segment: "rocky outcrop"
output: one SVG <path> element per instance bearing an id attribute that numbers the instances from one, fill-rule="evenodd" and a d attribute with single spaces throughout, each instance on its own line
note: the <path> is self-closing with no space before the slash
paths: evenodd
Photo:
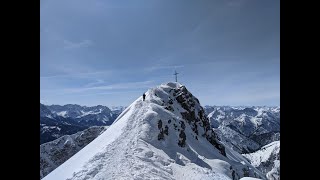
<path id="1" fill-rule="evenodd" d="M 181 112 L 181 115 L 187 122 L 191 127 L 194 133 L 198 134 L 199 136 L 198 129 L 199 128 L 203 128 L 204 132 L 204 134 L 200 134 L 201 136 L 206 137 L 207 140 L 215 147 L 219 150 L 222 155 L 226 156 L 225 150 L 224 146 L 220 143 L 217 134 L 213 131 L 212 131 L 209 120 L 205 114 L 204 108 L 200 106 L 199 101 L 196 97 L 195 97 L 187 90 L 185 86 L 181 86 L 181 87 L 174 89 L 174 91 L 173 95 L 175 99 L 181 106 L 185 111 L 186 112 Z M 183 138 L 185 138 L 185 136 L 183 136 L 184 132 L 182 130 L 180 133 L 181 141 L 179 145 L 183 145 Z M 181 128 L 184 129 L 183 126 L 186 126 L 183 124 L 181 124 Z"/>

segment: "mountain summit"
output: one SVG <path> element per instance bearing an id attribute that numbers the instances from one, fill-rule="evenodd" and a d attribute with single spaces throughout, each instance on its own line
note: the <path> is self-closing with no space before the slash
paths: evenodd
<path id="1" fill-rule="evenodd" d="M 198 99 L 189 92 L 186 87 L 178 83 L 169 82 L 148 90 L 145 101 L 140 97 L 124 110 L 110 127 L 103 133 L 64 163 L 42 179 L 44 180 L 69 179 L 67 180 L 100 179 L 169 179 L 220 179 L 224 180 L 237 179 L 248 176 L 252 177 L 265 178 L 263 174 L 255 168 L 243 157 L 238 153 L 223 145 L 218 138 L 210 126 L 209 120 L 206 116 L 203 108 L 200 104 Z"/>

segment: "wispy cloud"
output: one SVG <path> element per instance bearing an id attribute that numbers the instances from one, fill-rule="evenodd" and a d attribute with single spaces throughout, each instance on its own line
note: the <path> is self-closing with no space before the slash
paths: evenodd
<path id="1" fill-rule="evenodd" d="M 93 93 L 89 93 L 77 95 L 75 96 L 93 96 L 102 95 L 106 95 L 121 94 L 135 93 L 137 92 L 141 93 L 143 91 L 139 90 L 130 90 L 126 91 L 111 91 L 107 92 Z"/>
<path id="2" fill-rule="evenodd" d="M 113 72 L 111 71 L 97 71 L 95 72 L 91 72 L 79 73 L 67 74 L 63 74 L 48 76 L 40 76 L 41 79 L 59 78 L 74 77 L 87 77 L 91 75 L 109 74 Z"/>
<path id="3" fill-rule="evenodd" d="M 150 87 L 153 83 L 155 81 L 143 81 L 141 82 L 136 82 L 120 83 L 108 85 L 102 86 L 86 87 L 82 88 L 78 88 L 68 89 L 69 90 L 72 92 L 80 92 L 92 90 L 112 90 L 129 89 L 146 88 Z"/>
<path id="4" fill-rule="evenodd" d="M 99 80 L 96 80 L 93 82 L 86 84 L 85 87 L 92 87 L 105 83 L 105 81 L 101 79 L 97 79 Z"/>
<path id="5" fill-rule="evenodd" d="M 164 69 L 170 69 L 174 70 L 175 69 L 182 68 L 185 66 L 183 65 L 172 65 L 170 66 L 153 66 L 145 68 L 145 70 L 149 72 L 152 71 Z"/>
<path id="6" fill-rule="evenodd" d="M 77 48 L 88 47 L 94 44 L 93 43 L 91 40 L 84 40 L 80 42 L 77 43 L 66 40 L 64 40 L 64 49 L 73 49 Z"/>
<path id="7" fill-rule="evenodd" d="M 123 90 L 127 89 L 130 90 L 148 88 L 155 86 L 155 85 L 154 81 L 140 81 L 142 82 L 137 82 L 119 83 L 101 86 L 97 86 L 87 87 L 87 85 L 83 87 L 73 88 L 58 89 L 52 90 L 54 89 L 41 90 L 44 92 L 57 93 L 61 95 L 65 94 L 80 93 L 87 93 L 91 91 L 91 93 L 94 92 L 104 90 L 104 91 L 119 90 Z"/>
<path id="8" fill-rule="evenodd" d="M 242 63 L 235 58 L 239 58 L 236 56 L 216 56 L 214 57 L 202 56 L 201 59 L 206 61 L 204 61 L 183 63 L 183 65 L 162 65 L 158 64 L 153 66 L 146 67 L 145 70 L 146 71 L 151 72 L 149 71 L 153 71 L 165 69 L 172 69 L 172 70 L 181 68 L 199 66 L 212 66 L 231 65 L 237 65 Z"/>

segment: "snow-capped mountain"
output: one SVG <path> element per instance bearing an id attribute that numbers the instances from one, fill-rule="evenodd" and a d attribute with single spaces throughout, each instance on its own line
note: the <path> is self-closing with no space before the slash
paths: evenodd
<path id="1" fill-rule="evenodd" d="M 115 115 L 108 107 L 100 105 L 90 107 L 77 105 L 75 104 L 68 104 L 63 106 L 59 105 L 48 105 L 47 107 L 52 113 L 62 117 L 67 118 L 69 117 L 80 123 L 93 126 L 96 125 L 96 126 L 107 125 L 111 125 L 112 123 L 116 118 L 119 110 L 117 109 Z"/>
<path id="2" fill-rule="evenodd" d="M 244 153 L 253 152 L 259 149 L 263 146 L 267 144 L 280 139 L 280 107 L 241 107 L 219 106 L 206 106 L 206 112 L 211 123 L 211 125 L 219 135 L 224 143 L 236 151 L 240 153 Z"/>
<path id="3" fill-rule="evenodd" d="M 45 117 L 40 117 L 40 144 L 51 141 L 60 137 L 64 135 L 68 135 L 73 134 L 79 131 L 81 131 L 88 128 L 89 126 L 82 125 L 70 118 L 55 117 L 53 120 L 53 118 Z"/>
<path id="4" fill-rule="evenodd" d="M 40 117 L 47 117 L 52 118 L 54 116 L 50 110 L 44 105 L 40 103 Z"/>
<path id="5" fill-rule="evenodd" d="M 268 179 L 271 180 L 280 180 L 280 141 L 275 141 L 263 147 L 259 150 L 253 153 L 247 154 L 243 154 L 251 163 L 253 166 L 259 169 L 264 173 L 265 173 Z"/>
<path id="6" fill-rule="evenodd" d="M 124 110 L 109 128 L 89 144 L 49 174 L 42 179 L 46 180 L 67 179 L 71 180 L 94 179 L 115 179 L 119 180 L 124 179 L 215 179 L 227 180 L 234 179 L 239 179 L 246 176 L 257 177 L 265 179 L 264 175 L 247 161 L 243 156 L 224 145 L 220 142 L 217 135 L 210 126 L 209 120 L 206 116 L 204 110 L 200 105 L 199 100 L 190 93 L 185 87 L 178 83 L 165 83 L 155 88 L 149 89 L 146 93 L 146 99 L 144 102 L 141 96 Z"/>
<path id="7" fill-rule="evenodd" d="M 107 126 L 94 126 L 82 131 L 75 133 L 77 134 L 67 135 L 63 136 L 53 141 L 40 145 L 40 179 L 48 174 L 71 157 L 88 144 L 109 127 Z"/>
<path id="8" fill-rule="evenodd" d="M 101 105 L 90 107 L 75 105 L 63 105 L 65 106 L 55 105 L 48 106 L 40 103 L 40 144 L 47 142 L 52 141 L 64 135 L 70 135 L 88 128 L 92 126 L 104 126 L 111 125 L 116 118 L 123 111 L 123 107 L 114 108 L 114 110 L 111 110 L 107 107 Z"/>
<path id="9" fill-rule="evenodd" d="M 261 170 L 270 180 L 279 179 L 280 169 L 280 159 L 274 159 L 279 155 L 280 143 L 280 107 L 266 107 L 264 106 L 248 107 L 212 106 L 205 106 L 205 109 L 212 126 L 214 130 L 219 136 L 224 145 L 240 153 L 252 153 L 250 154 L 244 155 L 249 158 L 252 157 L 250 160 L 254 166 Z M 254 159 L 262 157 L 260 164 L 254 163 L 258 161 Z M 272 148 L 275 148 L 273 154 L 270 154 Z M 267 161 L 262 159 L 268 157 Z M 269 147 L 267 152 L 265 147 Z"/>

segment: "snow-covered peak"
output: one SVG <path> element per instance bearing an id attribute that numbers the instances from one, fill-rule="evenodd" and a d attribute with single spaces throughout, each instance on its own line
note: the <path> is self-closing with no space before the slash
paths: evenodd
<path id="1" fill-rule="evenodd" d="M 168 88 L 166 87 L 177 89 L 175 88 L 179 88 L 183 85 L 177 82 L 166 82 L 168 83 L 164 83 L 160 85 L 160 88 Z"/>
<path id="2" fill-rule="evenodd" d="M 204 110 L 200 105 L 199 100 L 190 93 L 184 86 L 179 83 L 173 83 L 169 82 L 148 90 L 145 101 L 140 97 L 124 110 L 115 121 L 108 129 L 80 151 L 44 178 L 44 180 L 57 179 L 68 179 L 72 180 L 89 179 L 205 179 L 231 179 L 235 177 L 238 179 L 244 176 L 260 177 L 263 178 L 263 174 L 252 166 L 239 154 L 230 149 L 223 146 L 210 126 L 209 120 L 205 115 Z"/>

